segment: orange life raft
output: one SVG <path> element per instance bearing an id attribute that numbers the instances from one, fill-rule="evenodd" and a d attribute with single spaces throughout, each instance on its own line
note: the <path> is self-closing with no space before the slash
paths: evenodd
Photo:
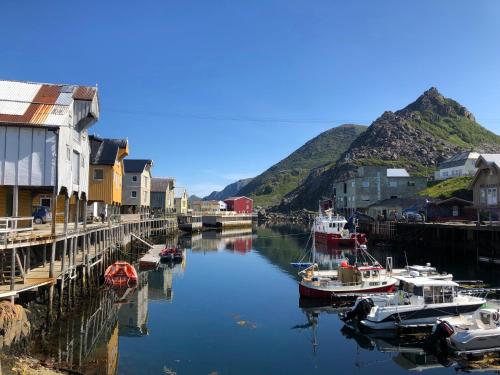
<path id="1" fill-rule="evenodd" d="M 137 284 L 138 278 L 137 272 L 133 266 L 126 262 L 122 261 L 118 261 L 113 264 L 109 266 L 106 270 L 104 275 L 106 284 L 117 287 L 122 287 L 126 286 L 129 287 L 133 286 Z"/>

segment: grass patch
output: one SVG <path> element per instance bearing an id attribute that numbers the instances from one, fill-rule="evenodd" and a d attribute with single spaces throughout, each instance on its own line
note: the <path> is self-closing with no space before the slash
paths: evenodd
<path id="1" fill-rule="evenodd" d="M 472 180 L 472 177 L 456 177 L 440 181 L 433 181 L 428 183 L 428 187 L 420 192 L 419 191 L 419 195 L 424 196 L 428 196 L 432 198 L 446 199 L 452 197 L 457 197 L 465 199 L 471 199 L 472 192 L 469 189 L 469 185 Z"/>

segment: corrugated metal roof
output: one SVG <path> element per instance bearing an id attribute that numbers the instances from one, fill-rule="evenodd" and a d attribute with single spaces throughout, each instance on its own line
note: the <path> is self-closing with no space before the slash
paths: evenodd
<path id="1" fill-rule="evenodd" d="M 407 169 L 399 168 L 388 168 L 387 171 L 387 177 L 409 177 L 409 173 L 405 170 Z"/>
<path id="2" fill-rule="evenodd" d="M 449 158 L 438 164 L 438 168 L 441 169 L 449 168 L 464 165 L 469 158 L 471 159 L 475 159 L 479 158 L 479 154 L 475 152 L 468 151 L 464 151 L 456 154 Z"/>
<path id="3" fill-rule="evenodd" d="M 59 84 L 44 84 L 18 81 L 0 80 L 0 123 L 29 124 L 47 125 L 57 126 L 69 124 L 69 115 L 73 101 L 74 100 L 92 101 L 97 100 L 97 89 L 94 87 L 63 85 Z M 98 112 L 94 116 L 98 117 Z"/>
<path id="4" fill-rule="evenodd" d="M 481 154 L 481 157 L 488 163 L 492 163 L 496 164 L 497 168 L 500 168 L 500 154 Z"/>

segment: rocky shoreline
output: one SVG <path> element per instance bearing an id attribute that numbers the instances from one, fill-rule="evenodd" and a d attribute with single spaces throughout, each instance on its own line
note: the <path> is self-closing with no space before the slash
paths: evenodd
<path id="1" fill-rule="evenodd" d="M 258 213 L 258 220 L 260 223 L 273 224 L 287 224 L 285 223 L 294 224 L 308 224 L 312 222 L 316 214 L 315 212 L 309 211 L 304 209 L 293 212 L 286 214 L 277 212 L 267 211 L 265 209 L 261 209 Z"/>

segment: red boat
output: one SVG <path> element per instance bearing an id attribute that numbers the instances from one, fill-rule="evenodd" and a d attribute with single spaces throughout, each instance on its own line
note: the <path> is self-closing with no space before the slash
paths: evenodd
<path id="1" fill-rule="evenodd" d="M 160 251 L 159 255 L 162 261 L 181 261 L 183 257 L 183 253 L 182 250 L 177 247 L 167 247 Z"/>
<path id="2" fill-rule="evenodd" d="M 126 262 L 122 261 L 118 261 L 113 264 L 109 266 L 106 270 L 104 275 L 106 284 L 110 285 L 114 287 L 131 287 L 136 285 L 138 280 L 137 272 L 133 266 Z"/>
<path id="3" fill-rule="evenodd" d="M 349 233 L 349 230 L 345 228 L 347 221 L 342 215 L 334 214 L 331 210 L 327 210 L 321 213 L 315 218 L 313 226 L 315 241 L 320 244 L 325 245 L 329 248 L 348 247 L 354 248 L 359 245 L 365 244 L 367 241 L 366 235 L 362 233 Z"/>

